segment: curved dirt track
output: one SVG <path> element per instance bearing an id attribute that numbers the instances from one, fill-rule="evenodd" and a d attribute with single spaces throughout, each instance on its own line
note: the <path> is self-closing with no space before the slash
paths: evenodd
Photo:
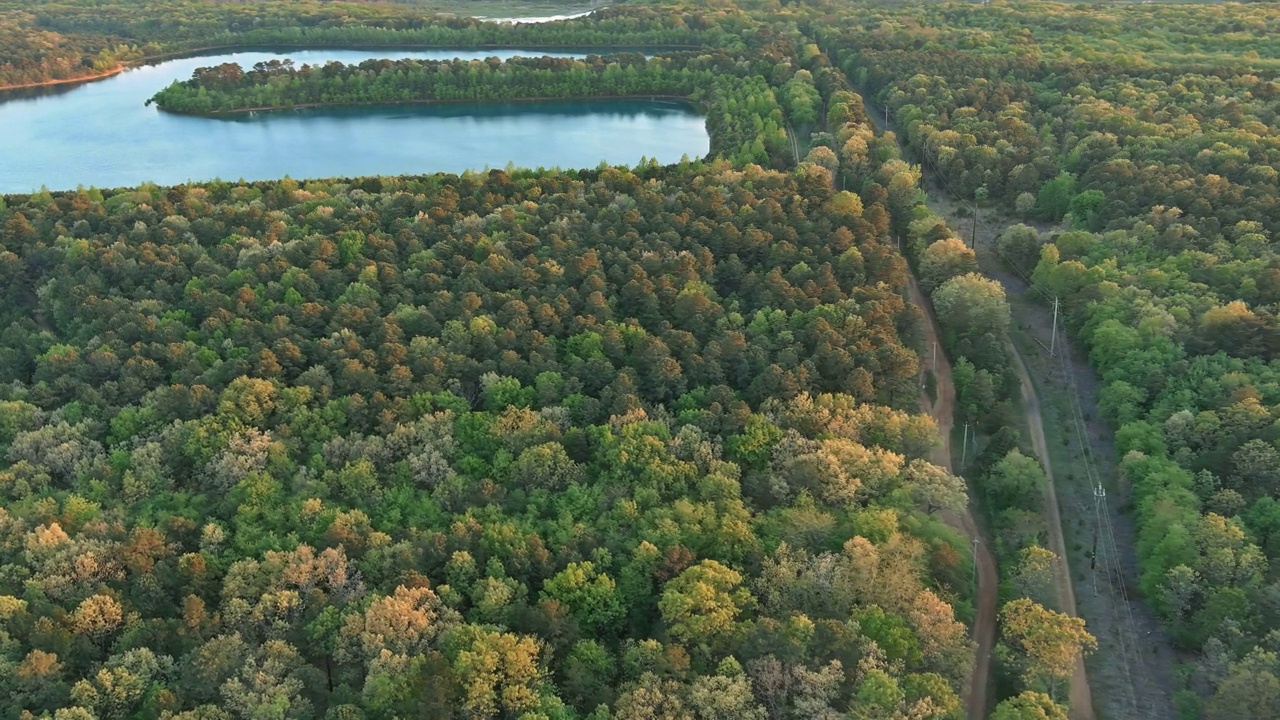
<path id="1" fill-rule="evenodd" d="M 981 533 L 971 508 L 966 507 L 962 513 L 943 513 L 944 521 L 973 538 L 980 538 L 974 560 L 977 566 L 978 581 L 973 636 L 977 644 L 966 700 L 967 720 L 982 720 L 987 716 L 991 657 L 995 642 L 998 575 L 995 562 L 988 543 Z M 943 352 L 936 353 L 936 400 L 931 401 L 922 388 L 919 406 L 937 422 L 942 442 L 932 453 L 931 462 L 942 467 L 952 470 L 950 439 L 953 423 L 954 388 L 951 377 L 951 365 Z M 908 292 L 910 301 L 920 309 L 926 320 L 925 331 L 926 352 L 930 352 L 935 343 L 940 343 L 937 321 L 914 277 L 909 278 Z"/>
<path id="2" fill-rule="evenodd" d="M 1021 356 L 1011 344 L 1022 387 L 1023 403 L 1036 453 L 1042 461 L 1048 481 L 1044 490 L 1051 549 L 1060 559 L 1055 569 L 1055 585 L 1063 610 L 1073 616 L 1077 616 L 1073 587 L 1069 571 L 1057 497 L 1044 434 L 1039 402 Z M 968 719 L 975 720 L 985 719 L 987 682 L 995 633 L 998 575 L 990 552 L 984 543 L 979 554 L 979 603 L 974 635 L 979 645 L 968 701 Z M 936 372 L 938 401 L 931 408 L 927 396 L 922 396 L 921 404 L 935 419 L 943 436 L 947 463 L 938 463 L 950 469 L 950 436 L 954 395 L 949 363 L 940 353 Z M 1069 720 L 1095 720 L 1092 695 L 1082 657 L 1074 668 L 1069 689 Z M 910 287 L 912 302 L 922 309 L 927 318 L 927 342 L 937 342 L 938 328 L 936 319 L 912 276 Z M 926 191 L 926 204 L 951 222 L 951 214 L 945 206 L 946 192 L 936 183 L 927 183 L 922 175 L 922 186 Z M 883 133 L 889 129 L 881 118 L 881 112 L 863 95 L 864 107 L 874 125 Z M 983 611 L 988 602 L 990 611 L 989 643 L 983 653 Z M 990 563 L 989 601 L 985 596 L 981 577 L 985 563 Z M 965 511 L 966 529 L 974 538 L 979 536 L 971 511 Z M 897 138 L 900 153 L 907 158 L 909 149 Z M 976 690 L 980 678 L 982 683 L 980 694 Z"/>
<path id="3" fill-rule="evenodd" d="M 1047 479 L 1045 491 L 1051 550 L 1060 558 L 1055 574 L 1055 585 L 1064 611 L 1073 616 L 1078 616 L 1063 534 L 1058 501 L 1043 426 L 1040 404 L 1021 356 L 1011 342 L 1022 391 L 1024 408 L 1036 454 L 1042 459 Z M 979 575 L 977 605 L 973 634 L 978 645 L 966 703 L 968 720 L 981 720 L 987 716 L 991 654 L 995 640 L 998 573 L 988 545 L 983 542 L 975 558 Z M 935 373 L 937 400 L 932 402 L 922 390 L 920 405 L 938 424 L 943 443 L 932 459 L 935 464 L 951 469 L 950 437 L 953 421 L 954 388 L 949 361 L 940 352 Z M 1082 657 L 1073 670 L 1069 691 L 1071 720 L 1095 720 L 1092 695 Z M 922 186 L 929 207 L 953 223 L 949 193 L 934 179 L 930 183 L 922 165 Z M 930 305 L 911 275 L 908 288 L 910 301 L 919 307 L 926 318 L 926 342 L 929 346 L 939 341 L 939 328 Z M 868 118 L 879 133 L 889 132 L 888 118 L 868 97 L 846 81 L 846 87 L 860 95 Z M 949 517 L 947 521 L 975 538 L 981 537 L 971 509 L 967 508 L 961 518 Z M 903 158 L 913 157 L 899 136 L 895 141 Z"/>
<path id="4" fill-rule="evenodd" d="M 1074 617 L 1079 617 L 1071 577 L 1053 471 L 1044 431 L 1040 402 L 1021 354 L 1011 342 L 1008 348 L 1013 357 L 1021 385 L 1023 412 L 1026 418 L 1031 441 L 1036 454 L 1041 461 L 1047 480 L 1043 490 L 1046 511 L 1050 550 L 1059 557 L 1054 569 L 1054 580 L 1062 612 Z M 1092 697 L 1082 657 L 1077 657 L 1069 688 L 1070 705 L 1069 716 L 1072 720 L 1095 720 Z"/>
<path id="5" fill-rule="evenodd" d="M 990 669 L 996 634 L 999 574 L 988 541 L 978 525 L 970 505 L 961 513 L 943 513 L 944 520 L 970 537 L 979 539 L 974 559 L 978 575 L 972 636 L 977 644 L 965 699 L 967 720 L 985 720 L 989 707 Z M 952 472 L 951 449 L 951 434 L 953 426 L 954 386 L 952 380 L 950 362 L 943 352 L 937 352 L 935 373 L 936 400 L 931 400 L 922 386 L 919 402 L 921 409 L 931 416 L 938 427 L 942 442 L 929 459 L 935 464 Z M 930 363 L 935 357 L 930 349 L 940 344 L 939 327 L 931 306 L 920 289 L 914 275 L 908 274 L 908 300 L 919 308 L 925 318 L 925 350 L 930 352 Z M 859 93 L 863 99 L 864 109 L 875 128 L 881 133 L 887 130 L 878 108 L 874 107 L 867 97 Z M 905 153 L 906 149 L 898 138 L 899 151 Z M 852 92 L 858 90 L 846 81 L 846 85 Z M 969 486 L 971 499 L 974 490 Z"/>

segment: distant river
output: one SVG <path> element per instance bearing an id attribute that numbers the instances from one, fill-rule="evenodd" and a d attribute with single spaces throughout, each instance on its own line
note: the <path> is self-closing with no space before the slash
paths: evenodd
<path id="1" fill-rule="evenodd" d="M 148 98 L 174 80 L 187 80 L 195 68 L 234 61 L 247 69 L 257 62 L 287 57 L 299 65 L 339 61 L 350 64 L 373 58 L 410 58 L 433 59 L 531 56 L 582 57 L 583 53 L 524 50 L 333 50 L 243 52 L 187 58 L 136 68 L 104 80 L 80 85 L 0 93 L 0 193 L 24 193 L 46 186 L 51 190 L 135 185 L 145 181 L 168 184 L 219 178 L 226 180 L 412 174 L 498 167 L 592 167 L 602 162 L 634 164 L 643 156 L 667 163 L 706 155 L 710 146 L 704 120 L 691 106 L 676 102 L 620 100 L 490 104 L 415 105 L 286 111 L 223 119 L 177 116 L 143 105 Z"/>

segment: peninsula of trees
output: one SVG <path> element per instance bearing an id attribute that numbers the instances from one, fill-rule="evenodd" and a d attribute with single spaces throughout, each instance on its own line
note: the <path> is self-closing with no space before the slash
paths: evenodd
<path id="1" fill-rule="evenodd" d="M 646 96 L 701 97 L 700 90 L 715 90 L 718 78 L 730 79 L 736 74 L 732 56 L 666 56 L 648 61 L 641 53 L 590 57 L 583 60 L 550 57 L 477 60 L 368 60 L 353 66 L 334 61 L 323 66 L 295 65 L 289 60 L 260 63 L 247 72 L 236 63 L 196 69 L 190 80 L 171 84 L 148 101 L 169 112 L 213 114 L 306 107 L 427 102 L 478 101 Z"/>

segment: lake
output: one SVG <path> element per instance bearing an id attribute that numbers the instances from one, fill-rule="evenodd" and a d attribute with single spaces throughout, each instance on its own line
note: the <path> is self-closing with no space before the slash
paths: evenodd
<path id="1" fill-rule="evenodd" d="M 129 186 L 148 181 L 165 184 L 221 178 L 225 180 L 415 174 L 518 165 L 528 167 L 592 167 L 600 163 L 633 164 L 645 156 L 666 163 L 707 155 L 709 142 L 704 119 L 689 105 L 677 102 L 634 100 L 568 101 L 528 103 L 415 105 L 285 111 L 217 119 L 172 115 L 143 103 L 172 81 L 188 79 L 195 68 L 233 61 L 247 68 L 260 61 L 286 57 L 313 65 L 335 60 L 350 64 L 381 57 L 434 59 L 530 56 L 582 57 L 584 53 L 531 50 L 330 50 L 239 52 L 178 59 L 132 69 L 104 81 L 0 94 L 0 193 L 26 193 L 46 185 L 51 190 L 74 189 L 77 185 L 104 187 Z"/>

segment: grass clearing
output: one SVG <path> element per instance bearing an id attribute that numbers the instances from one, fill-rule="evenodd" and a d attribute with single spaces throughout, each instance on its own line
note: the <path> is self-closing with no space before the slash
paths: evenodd
<path id="1" fill-rule="evenodd" d="M 1162 711 L 1172 706 L 1174 668 L 1179 658 L 1162 633 L 1153 614 L 1138 593 L 1134 527 L 1130 517 L 1121 512 L 1121 496 L 1116 485 L 1115 453 L 1109 429 L 1098 415 L 1095 402 L 1097 381 L 1081 357 L 1069 358 L 1067 369 L 1074 374 L 1098 480 L 1108 493 L 1100 512 L 1109 513 L 1122 570 L 1118 576 L 1106 573 L 1102 562 L 1094 562 L 1095 537 L 1099 531 L 1099 509 L 1084 450 L 1073 428 L 1070 389 L 1060 358 L 1051 357 L 1042 343 L 1048 344 L 1052 321 L 1050 309 L 1011 292 L 1010 299 L 1014 323 L 1013 339 L 1027 364 L 1031 380 L 1040 400 L 1049 461 L 1054 467 L 1068 566 L 1075 584 L 1077 609 L 1099 642 L 1099 650 L 1085 660 L 1099 718 L 1122 720 L 1169 716 Z M 1131 606 L 1125 611 L 1122 591 L 1127 591 Z M 1058 354 L 1073 351 L 1058 345 Z"/>

